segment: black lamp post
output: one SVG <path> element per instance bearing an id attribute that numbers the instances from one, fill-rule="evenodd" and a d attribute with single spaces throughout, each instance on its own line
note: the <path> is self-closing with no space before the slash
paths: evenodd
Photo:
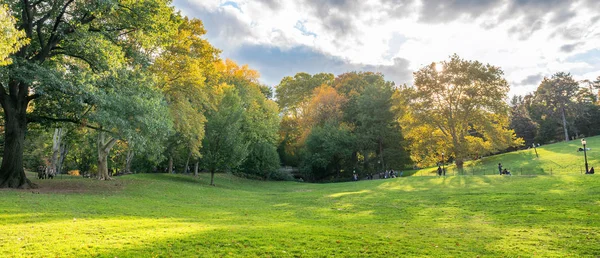
<path id="1" fill-rule="evenodd" d="M 442 173 L 445 177 L 445 173 L 444 162 L 445 164 L 444 159 L 444 153 L 442 152 L 441 156 L 442 154 Z"/>
<path id="2" fill-rule="evenodd" d="M 586 151 L 586 143 L 587 143 L 585 139 L 583 138 L 582 137 L 581 142 L 583 146 L 584 153 L 585 165 L 586 175 L 589 171 L 588 168 L 587 156 Z"/>

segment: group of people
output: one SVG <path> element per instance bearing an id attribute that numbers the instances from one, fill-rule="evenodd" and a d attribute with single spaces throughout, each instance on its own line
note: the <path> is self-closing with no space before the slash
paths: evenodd
<path id="1" fill-rule="evenodd" d="M 501 175 L 507 175 L 511 176 L 512 174 L 507 169 L 502 167 L 501 163 L 498 163 L 498 168 L 500 176 Z"/>
<path id="2" fill-rule="evenodd" d="M 444 172 L 446 172 L 445 169 L 442 169 L 441 166 L 438 166 L 437 172 L 438 176 L 443 176 L 441 175 L 445 176 L 446 173 Z"/>
<path id="3" fill-rule="evenodd" d="M 378 179 L 383 179 L 401 177 L 403 173 L 404 172 L 401 172 L 399 173 L 393 170 L 386 170 L 386 171 L 378 173 Z M 353 175 L 353 179 L 354 181 L 358 181 L 359 179 L 359 175 L 354 170 Z M 367 181 L 368 180 L 370 180 L 374 179 L 373 173 L 368 173 L 366 176 Z"/>

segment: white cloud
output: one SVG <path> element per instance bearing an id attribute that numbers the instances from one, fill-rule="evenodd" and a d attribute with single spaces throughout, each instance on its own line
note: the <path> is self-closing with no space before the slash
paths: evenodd
<path id="1" fill-rule="evenodd" d="M 534 76 L 548 76 L 560 71 L 572 72 L 576 77 L 599 76 L 600 64 L 587 60 L 577 60 L 572 57 L 584 55 L 600 47 L 600 11 L 588 6 L 595 4 L 593 0 L 568 1 L 556 0 L 535 0 L 524 2 L 513 0 L 497 0 L 481 3 L 458 0 L 450 2 L 437 0 L 419 0 L 413 3 L 409 0 L 377 0 L 359 1 L 311 0 L 291 1 L 255 0 L 175 0 L 175 5 L 183 10 L 184 14 L 202 19 L 210 16 L 209 40 L 224 51 L 225 56 L 248 44 L 279 48 L 282 52 L 300 47 L 307 48 L 350 64 L 365 67 L 387 67 L 382 72 L 393 73 L 394 58 L 401 58 L 409 61 L 397 74 L 406 74 L 432 62 L 446 60 L 450 54 L 456 53 L 461 57 L 499 66 L 504 70 L 507 80 L 514 83 L 511 94 L 522 94 L 535 89 Z M 219 23 L 219 15 L 224 17 L 222 23 L 235 23 L 232 27 Z M 426 10 L 436 10 L 441 16 L 430 17 L 432 13 Z M 391 75 L 387 78 L 407 78 Z M 220 30 L 214 33 L 211 29 Z"/>

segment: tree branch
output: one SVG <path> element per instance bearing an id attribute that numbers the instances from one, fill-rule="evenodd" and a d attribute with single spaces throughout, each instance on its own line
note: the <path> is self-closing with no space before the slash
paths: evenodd
<path id="1" fill-rule="evenodd" d="M 111 136 L 108 137 L 111 137 L 111 140 L 103 146 L 103 148 L 104 152 L 108 153 L 114 145 L 118 140 L 118 139 Z"/>
<path id="2" fill-rule="evenodd" d="M 31 95 L 30 95 L 26 97 L 27 102 L 29 102 L 30 101 L 38 98 L 41 97 L 41 94 L 36 93 Z"/>
<path id="3" fill-rule="evenodd" d="M 4 83 L 0 82 L 0 96 L 8 95 L 7 94 L 6 89 L 4 87 Z"/>
<path id="4" fill-rule="evenodd" d="M 51 122 L 65 122 L 83 126 L 92 129 L 97 130 L 102 132 L 113 133 L 112 131 L 101 128 L 103 127 L 87 124 L 80 120 L 71 118 L 56 118 L 41 116 L 28 116 L 27 121 L 28 123 L 32 123 Z"/>

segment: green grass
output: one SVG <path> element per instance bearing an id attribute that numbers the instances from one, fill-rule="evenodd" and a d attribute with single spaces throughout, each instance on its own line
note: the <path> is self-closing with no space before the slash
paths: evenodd
<path id="1" fill-rule="evenodd" d="M 497 163 L 502 163 L 503 167 L 508 169 L 514 175 L 577 175 L 585 173 L 585 169 L 584 152 L 577 152 L 578 148 L 582 147 L 580 139 L 578 139 L 573 141 L 544 145 L 537 148 L 539 157 L 536 156 L 534 148 L 497 155 L 485 157 L 477 160 L 465 162 L 464 169 L 462 172 L 458 171 L 454 165 L 448 166 L 447 175 L 487 175 L 498 174 Z M 587 152 L 588 166 L 600 168 L 600 136 L 587 138 L 587 147 L 592 149 Z M 420 176 L 434 176 L 437 172 L 437 167 L 405 172 L 405 174 Z"/>
<path id="2" fill-rule="evenodd" d="M 35 180 L 42 188 L 31 191 L 0 190 L 0 257 L 332 257 L 373 257 L 440 256 L 471 257 L 539 256 L 543 257 L 596 256 L 600 253 L 600 176 L 574 175 L 523 177 L 490 176 L 412 177 L 330 184 L 314 184 L 290 182 L 266 182 L 245 180 L 222 174 L 216 176 L 216 187 L 207 186 L 209 176 L 204 174 L 198 179 L 180 175 L 156 174 L 141 174 L 121 177 L 113 181 L 104 182 L 88 179 L 66 177 L 52 180 Z"/>

